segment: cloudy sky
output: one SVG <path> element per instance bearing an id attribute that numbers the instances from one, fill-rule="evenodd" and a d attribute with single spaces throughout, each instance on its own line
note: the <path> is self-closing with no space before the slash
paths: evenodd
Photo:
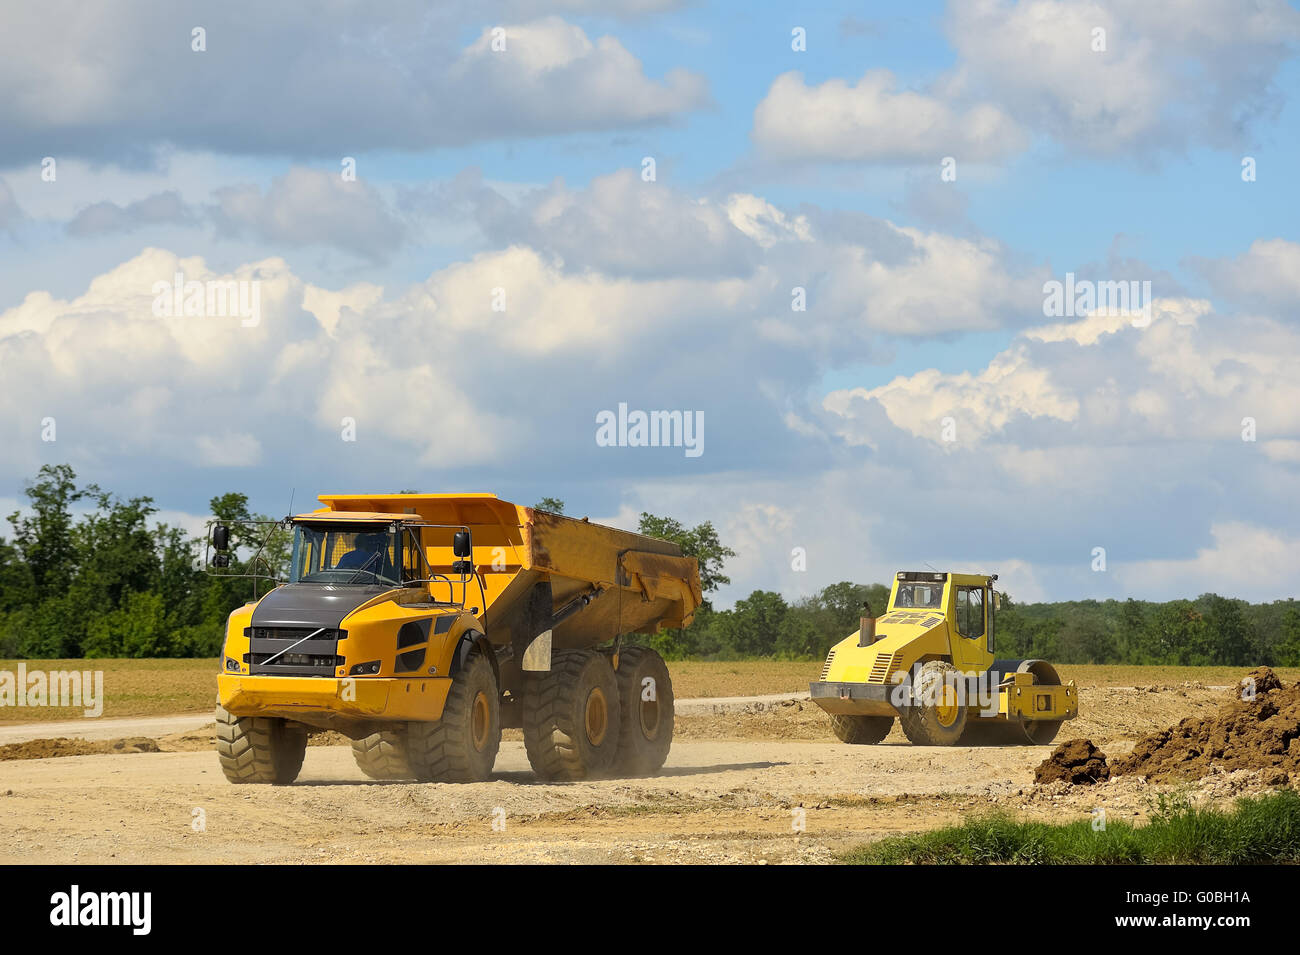
<path id="1" fill-rule="evenodd" d="M 825 4 L 820 11 L 683 0 L 321 3 L 308 14 L 252 2 L 45 2 L 0 11 L 0 503 L 11 508 L 42 463 L 62 463 L 122 495 L 151 494 L 172 520 L 200 521 L 212 494 L 243 489 L 260 511 L 277 514 L 324 491 L 487 490 L 523 503 L 560 496 L 571 514 L 631 527 L 642 510 L 713 523 L 737 553 L 721 606 L 759 587 L 796 597 L 838 580 L 883 580 L 900 567 L 995 571 L 1017 599 L 1193 596 L 1208 590 L 1258 600 L 1295 596 L 1300 553 L 1300 189 L 1300 10 L 1283 0 L 1056 0 Z M 599 444 L 597 415 L 620 407 L 702 415 L 702 451 Z M 1045 290 L 1069 275 L 1077 288 L 1135 281 L 1146 309 L 1132 316 L 1086 305 L 1052 313 Z M 257 309 L 167 314 L 159 288 L 182 281 L 257 292 Z"/>

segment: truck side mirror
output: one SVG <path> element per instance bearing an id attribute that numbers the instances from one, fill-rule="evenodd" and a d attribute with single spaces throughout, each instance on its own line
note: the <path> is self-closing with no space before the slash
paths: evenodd
<path id="1" fill-rule="evenodd" d="M 216 524 L 212 530 L 212 543 L 214 550 L 224 553 L 229 550 L 230 538 L 230 530 L 228 526 L 224 524 Z"/>
<path id="2" fill-rule="evenodd" d="M 464 576 L 473 574 L 473 565 L 471 560 L 455 560 L 452 565 L 452 573 Z"/>
<path id="3" fill-rule="evenodd" d="M 995 610 L 1000 610 L 1001 606 L 1000 593 L 995 591 L 993 599 L 994 605 Z"/>
<path id="4" fill-rule="evenodd" d="M 453 555 L 458 558 L 468 558 L 472 556 L 472 551 L 470 534 L 467 530 L 456 531 L 453 540 Z"/>

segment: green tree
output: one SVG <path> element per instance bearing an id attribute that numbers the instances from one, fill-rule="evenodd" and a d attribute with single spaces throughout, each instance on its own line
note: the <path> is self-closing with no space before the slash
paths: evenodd
<path id="1" fill-rule="evenodd" d="M 19 549 L 0 537 L 0 615 L 34 602 L 36 598 L 36 587 L 30 568 Z"/>
<path id="2" fill-rule="evenodd" d="M 169 638 L 170 631 L 161 594 L 132 592 L 127 594 L 120 607 L 92 621 L 86 641 L 85 657 L 154 657 L 171 655 L 172 644 Z"/>
<path id="3" fill-rule="evenodd" d="M 1147 663 L 1182 665 L 1202 665 L 1208 661 L 1201 659 L 1206 645 L 1206 627 L 1204 617 L 1188 599 L 1172 601 L 1159 605 L 1149 621 L 1145 636 Z"/>
<path id="4" fill-rule="evenodd" d="M 1300 666 L 1300 608 L 1291 607 L 1286 610 L 1283 622 L 1281 637 L 1275 648 L 1276 663 L 1281 666 Z"/>
<path id="5" fill-rule="evenodd" d="M 565 503 L 560 499 L 553 497 L 544 497 L 535 505 L 535 509 L 540 510 L 559 515 L 564 515 Z"/>
<path id="6" fill-rule="evenodd" d="M 67 592 L 76 570 L 76 547 L 73 537 L 72 505 L 89 495 L 98 494 L 98 487 L 91 485 L 82 490 L 76 489 L 76 472 L 68 465 L 45 465 L 40 468 L 37 479 L 25 488 L 32 513 L 25 516 L 18 512 L 11 514 L 8 519 L 14 530 L 14 545 L 22 556 L 36 588 L 43 597 Z"/>
<path id="7" fill-rule="evenodd" d="M 789 608 L 783 597 L 777 592 L 756 590 L 747 597 L 737 601 L 733 610 L 718 616 L 717 630 L 723 647 L 743 657 L 764 656 L 773 654 L 776 649 L 778 638 L 786 625 Z"/>
<path id="8" fill-rule="evenodd" d="M 1062 663 L 1099 663 L 1114 658 L 1114 645 L 1111 636 L 1107 631 L 1103 619 L 1099 616 L 1081 616 L 1065 621 L 1056 637 L 1056 653 L 1053 658 Z"/>
<path id="9" fill-rule="evenodd" d="M 1256 636 L 1243 611 L 1244 602 L 1227 598 L 1214 594 L 1207 594 L 1197 600 L 1204 609 L 1206 625 L 1204 637 L 1205 643 L 1199 650 L 1198 656 L 1210 663 L 1243 666 L 1257 661 Z"/>
<path id="10" fill-rule="evenodd" d="M 736 556 L 736 552 L 722 544 L 711 522 L 707 521 L 689 529 L 676 520 L 642 512 L 638 529 L 641 534 L 673 542 L 680 547 L 684 556 L 695 558 L 698 562 L 701 587 L 705 594 L 711 593 L 721 586 L 730 584 L 730 579 L 721 572 L 726 559 Z"/>

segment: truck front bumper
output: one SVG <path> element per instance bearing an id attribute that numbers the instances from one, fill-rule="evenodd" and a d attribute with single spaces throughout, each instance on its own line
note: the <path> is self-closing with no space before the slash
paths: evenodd
<path id="1" fill-rule="evenodd" d="M 813 702 L 829 713 L 860 715 L 896 715 L 897 711 L 891 701 L 891 692 L 897 688 L 892 685 L 817 681 L 810 683 L 810 696 Z"/>
<path id="2" fill-rule="evenodd" d="M 334 678 L 220 674 L 218 678 L 219 701 L 224 708 L 236 716 L 280 717 L 323 727 L 375 721 L 435 720 L 440 718 L 451 684 L 448 678 L 416 678 L 412 679 L 360 677 L 339 679 Z"/>

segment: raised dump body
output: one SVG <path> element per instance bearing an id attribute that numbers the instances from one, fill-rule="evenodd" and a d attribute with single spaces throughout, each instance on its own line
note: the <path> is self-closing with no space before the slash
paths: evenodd
<path id="1" fill-rule="evenodd" d="M 702 600 L 696 559 L 682 557 L 679 547 L 671 542 L 506 502 L 489 493 L 451 494 L 321 495 L 326 508 L 304 517 L 345 513 L 379 513 L 408 518 L 413 516 L 432 525 L 463 525 L 471 531 L 473 565 L 483 584 L 486 602 L 478 614 L 489 640 L 498 646 L 537 636 L 530 629 L 537 584 L 549 584 L 552 613 L 595 591 L 599 593 L 584 607 L 551 628 L 555 649 L 588 647 L 609 641 L 624 633 L 653 633 L 662 627 L 677 628 L 688 626 Z M 455 559 L 449 535 L 426 535 L 425 556 L 433 570 L 449 575 Z"/>
<path id="2" fill-rule="evenodd" d="M 488 493 L 322 495 L 323 508 L 291 518 L 293 544 L 289 581 L 230 615 L 218 684 L 219 749 L 226 776 L 234 782 L 289 782 L 298 775 L 309 731 L 332 728 L 350 737 L 358 764 L 372 778 L 473 781 L 489 777 L 503 727 L 522 727 L 529 759 L 539 776 L 571 780 L 608 773 L 645 774 L 662 767 L 672 741 L 673 697 L 667 666 L 653 650 L 623 643 L 621 636 L 689 625 L 702 599 L 697 563 L 670 542 L 512 504 Z M 215 567 L 231 567 L 230 529 L 217 525 L 212 533 Z"/>

